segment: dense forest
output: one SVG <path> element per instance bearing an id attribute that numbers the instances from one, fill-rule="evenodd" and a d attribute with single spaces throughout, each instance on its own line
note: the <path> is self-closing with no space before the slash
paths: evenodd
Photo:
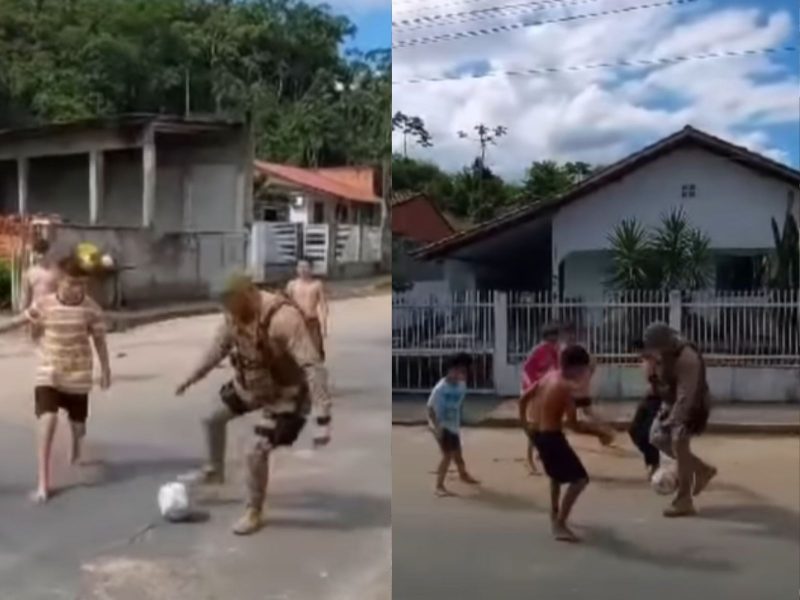
<path id="1" fill-rule="evenodd" d="M 307 166 L 377 163 L 390 154 L 391 51 L 341 52 L 355 31 L 353 23 L 323 7 L 287 0 L 0 0 L 0 128 L 134 112 L 225 116 L 252 120 L 259 157 Z"/>

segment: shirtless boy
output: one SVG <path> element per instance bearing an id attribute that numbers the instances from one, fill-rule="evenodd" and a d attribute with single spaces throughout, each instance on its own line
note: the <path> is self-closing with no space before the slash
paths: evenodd
<path id="1" fill-rule="evenodd" d="M 588 475 L 578 456 L 571 447 L 563 431 L 564 425 L 576 432 L 596 436 L 605 444 L 610 442 L 608 431 L 593 423 L 582 422 L 577 419 L 575 401 L 576 393 L 584 389 L 592 373 L 590 356 L 586 350 L 580 346 L 572 345 L 563 350 L 558 370 L 550 372 L 520 399 L 520 418 L 525 430 L 531 438 L 542 462 L 545 471 L 551 482 L 551 520 L 553 535 L 559 541 L 578 542 L 579 538 L 568 528 L 568 518 L 578 497 L 588 484 Z M 568 485 L 562 501 L 561 485 Z"/>
<path id="2" fill-rule="evenodd" d="M 47 255 L 50 248 L 47 240 L 40 238 L 33 243 L 33 263 L 25 273 L 22 283 L 22 311 L 26 310 L 33 304 L 43 298 L 56 292 L 58 280 L 58 272 L 54 265 L 50 264 Z M 31 326 L 31 336 L 35 342 L 41 337 L 41 329 L 35 326 Z"/>
<path id="3" fill-rule="evenodd" d="M 295 302 L 304 314 L 311 336 L 324 361 L 325 356 L 324 347 L 324 340 L 327 336 L 328 306 L 322 282 L 312 276 L 310 259 L 301 259 L 297 265 L 297 277 L 288 283 L 286 290 L 287 295 Z"/>

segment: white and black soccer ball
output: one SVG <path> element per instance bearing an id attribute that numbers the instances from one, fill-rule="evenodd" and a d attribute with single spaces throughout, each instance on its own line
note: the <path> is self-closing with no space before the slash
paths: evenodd
<path id="1" fill-rule="evenodd" d="M 189 490 L 185 484 L 180 482 L 172 482 L 161 486 L 158 495 L 158 502 L 160 513 L 166 520 L 176 522 L 187 520 L 191 515 L 191 506 Z"/>
<path id="2" fill-rule="evenodd" d="M 658 495 L 670 495 L 676 492 L 678 485 L 678 477 L 677 472 L 674 466 L 669 466 L 665 467 L 661 467 L 655 471 L 651 478 L 651 487 Z"/>

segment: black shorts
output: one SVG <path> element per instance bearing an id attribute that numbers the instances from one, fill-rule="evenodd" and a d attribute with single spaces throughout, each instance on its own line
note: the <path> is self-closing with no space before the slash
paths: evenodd
<path id="1" fill-rule="evenodd" d="M 37 386 L 35 389 L 35 414 L 38 419 L 44 414 L 51 414 L 56 413 L 61 409 L 67 412 L 69 420 L 76 423 L 86 423 L 88 416 L 88 394 L 69 394 L 49 386 Z"/>
<path id="2" fill-rule="evenodd" d="M 440 448 L 443 453 L 453 453 L 461 451 L 461 444 L 460 435 L 452 432 L 446 429 L 442 429 L 441 433 L 437 438 Z"/>
<path id="3" fill-rule="evenodd" d="M 588 480 L 588 475 L 578 456 L 570 446 L 564 433 L 560 431 L 547 431 L 543 432 L 535 432 L 530 435 L 548 477 L 556 482 L 564 484 L 577 482 L 583 480 Z"/>
<path id="4" fill-rule="evenodd" d="M 254 411 L 256 408 L 251 406 L 238 395 L 232 382 L 226 382 L 221 388 L 219 393 L 222 403 L 236 416 L 242 416 Z"/>

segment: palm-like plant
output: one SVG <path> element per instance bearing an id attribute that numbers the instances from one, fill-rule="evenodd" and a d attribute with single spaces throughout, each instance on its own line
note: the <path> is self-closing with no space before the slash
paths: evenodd
<path id="1" fill-rule="evenodd" d="M 623 219 L 608 237 L 612 249 L 613 259 L 613 266 L 609 280 L 609 284 L 616 289 L 625 290 L 648 289 L 652 287 L 651 275 L 653 270 L 653 256 L 651 243 L 646 229 L 635 219 Z"/>
<path id="2" fill-rule="evenodd" d="M 659 226 L 651 233 L 635 219 L 626 219 L 616 226 L 609 239 L 611 245 L 613 266 L 610 281 L 611 286 L 619 290 L 651 289 L 674 290 L 695 290 L 704 288 L 709 284 L 712 259 L 709 236 L 700 230 L 691 226 L 682 208 L 677 208 L 664 215 Z"/>

